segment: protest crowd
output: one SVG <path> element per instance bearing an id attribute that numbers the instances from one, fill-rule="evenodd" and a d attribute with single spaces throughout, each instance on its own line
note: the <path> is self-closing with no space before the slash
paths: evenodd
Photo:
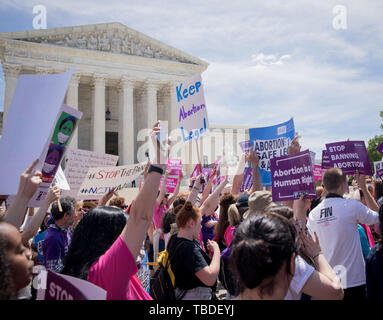
<path id="1" fill-rule="evenodd" d="M 36 299 L 36 288 L 32 285 L 34 265 L 40 265 L 52 272 L 85 280 L 105 290 L 107 299 L 151 300 L 164 297 L 151 295 L 152 291 L 144 288 L 137 274 L 142 259 L 148 251 L 151 278 L 154 282 L 160 268 L 156 258 L 166 252 L 169 260 L 176 299 L 210 300 L 217 299 L 217 282 L 227 290 L 225 299 L 348 300 L 383 299 L 383 243 L 380 236 L 383 224 L 383 210 L 381 206 L 383 196 L 381 179 L 373 180 L 363 174 L 355 173 L 352 187 L 348 187 L 348 177 L 340 168 L 330 168 L 326 170 L 313 198 L 309 199 L 303 193 L 298 199 L 279 202 L 273 201 L 271 189 L 263 187 L 258 168 L 260 159 L 254 149 L 244 152 L 230 186 L 228 171 L 221 181 L 216 181 L 219 166 L 217 162 L 208 178 L 202 173 L 200 163 L 196 167 L 197 174 L 191 177 L 188 192 L 179 192 L 182 173 L 172 196 L 166 193 L 166 180 L 170 171 L 160 160 L 166 150 L 159 147 L 156 137 L 160 130 L 158 121 L 152 128 L 151 139 L 157 151 L 156 156 L 146 164 L 137 196 L 132 203 L 128 203 L 113 189 L 97 201 L 78 201 L 71 197 L 61 197 L 58 186 L 51 187 L 42 205 L 37 212 L 26 206 L 42 181 L 42 172 L 34 170 L 37 160 L 21 174 L 17 196 L 2 214 L 0 225 L 0 299 Z M 250 189 L 240 191 L 243 182 L 244 163 L 251 163 L 252 184 Z M 296 136 L 288 147 L 288 155 L 299 154 L 301 146 Z M 164 180 L 159 188 L 162 175 Z"/>
<path id="2" fill-rule="evenodd" d="M 383 300 L 383 183 L 379 175 L 373 175 L 368 161 L 362 160 L 365 150 L 364 142 L 348 141 L 326 145 L 327 155 L 323 154 L 320 177 L 314 181 L 314 162 L 309 150 L 303 151 L 291 120 L 277 129 L 279 135 L 270 139 L 250 133 L 250 141 L 241 145 L 242 153 L 234 175 L 230 175 L 222 154 L 207 172 L 199 160 L 190 176 L 184 177 L 180 161 L 168 158 L 172 143 L 158 121 L 152 125 L 149 140 L 154 151 L 149 161 L 130 167 L 112 167 L 88 173 L 84 182 L 122 176 L 122 182 L 109 190 L 98 186 L 104 192 L 98 200 L 63 195 L 59 186 L 52 181 L 80 116 L 67 107 L 58 119 L 54 136 L 45 149 L 45 161 L 36 160 L 20 173 L 16 196 L 2 195 L 0 213 L 0 300 L 22 299 L 35 300 L 103 299 L 114 300 L 334 300 Z M 206 107 L 182 114 L 180 122 L 205 112 L 199 119 L 200 130 L 193 131 L 196 126 L 188 128 L 185 142 L 193 142 L 208 131 Z M 133 201 L 128 201 L 118 193 L 139 178 L 138 192 Z M 189 87 L 190 97 L 200 89 L 201 81 Z M 188 179 L 188 190 L 181 190 L 181 182 Z M 90 187 L 81 187 L 78 194 L 88 192 Z M 171 166 L 179 166 L 175 177 Z M 11 182 L 0 180 L 0 188 Z M 188 99 L 185 93 L 179 100 Z"/>

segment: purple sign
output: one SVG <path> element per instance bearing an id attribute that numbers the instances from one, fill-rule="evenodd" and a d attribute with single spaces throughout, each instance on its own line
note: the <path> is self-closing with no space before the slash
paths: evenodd
<path id="1" fill-rule="evenodd" d="M 313 166 L 309 150 L 307 150 L 302 152 L 290 155 L 270 159 L 272 184 L 272 197 L 274 202 L 299 199 L 302 193 L 306 193 L 308 198 L 316 198 L 316 191 L 314 177 Z"/>
<path id="2" fill-rule="evenodd" d="M 346 174 L 355 174 L 356 170 L 359 170 L 359 173 L 371 176 L 373 174 L 364 141 L 345 141 L 327 144 L 326 145 L 327 151 L 330 157 L 332 167 L 340 168 Z"/>
<path id="3" fill-rule="evenodd" d="M 250 141 L 248 140 L 244 141 L 239 143 L 241 148 L 244 153 L 249 152 L 249 151 L 251 147 Z"/>
<path id="4" fill-rule="evenodd" d="M 376 171 L 376 175 L 381 179 L 383 178 L 383 168 L 381 169 L 380 169 Z"/>
<path id="5" fill-rule="evenodd" d="M 380 144 L 379 145 L 376 149 L 382 156 L 383 154 L 383 142 Z"/>
<path id="6" fill-rule="evenodd" d="M 244 192 L 246 190 L 250 190 L 253 184 L 252 172 L 252 168 L 248 167 L 246 167 L 244 171 L 244 177 L 243 182 L 240 189 L 240 192 Z"/>
<path id="7" fill-rule="evenodd" d="M 328 154 L 327 150 L 322 150 L 322 169 L 327 169 L 331 168 L 331 163 L 330 158 Z"/>
<path id="8" fill-rule="evenodd" d="M 213 168 L 202 168 L 202 172 L 206 179 L 206 183 L 204 183 L 201 187 L 200 193 L 202 193 L 204 190 L 206 186 L 207 182 L 209 179 L 212 173 Z"/>

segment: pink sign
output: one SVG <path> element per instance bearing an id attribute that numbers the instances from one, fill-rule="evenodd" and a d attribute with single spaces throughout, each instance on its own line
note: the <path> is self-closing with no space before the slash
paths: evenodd
<path id="1" fill-rule="evenodd" d="M 314 165 L 314 177 L 315 181 L 321 181 L 323 177 L 323 175 L 326 170 L 324 169 L 322 169 L 322 167 L 318 165 Z"/>
<path id="2" fill-rule="evenodd" d="M 168 159 L 167 162 L 167 168 L 171 169 L 170 173 L 168 176 L 166 186 L 166 192 L 168 193 L 172 193 L 174 192 L 178 182 L 179 177 L 182 173 L 182 160 L 180 159 Z M 161 188 L 164 177 L 162 175 L 159 188 Z"/>

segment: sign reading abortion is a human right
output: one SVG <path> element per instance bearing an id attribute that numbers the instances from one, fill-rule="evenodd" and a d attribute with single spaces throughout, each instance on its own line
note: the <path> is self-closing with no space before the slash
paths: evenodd
<path id="1" fill-rule="evenodd" d="M 316 193 L 312 160 L 311 159 L 310 152 L 307 150 L 302 152 L 290 155 L 270 159 L 271 164 L 272 186 L 272 197 L 274 202 L 299 199 L 302 193 L 306 193 L 306 198 L 316 198 Z"/>
<path id="2" fill-rule="evenodd" d="M 204 93 L 201 76 L 199 74 L 198 76 L 183 82 L 176 85 L 175 94 L 178 125 L 181 131 L 182 138 L 184 143 L 187 143 L 193 140 L 198 141 L 202 135 L 209 133 L 209 126 Z"/>
<path id="3" fill-rule="evenodd" d="M 371 176 L 373 175 L 367 152 L 364 141 L 344 141 L 342 142 L 338 142 L 326 144 L 326 148 L 329 155 L 332 167 L 339 168 L 346 174 L 354 174 L 358 169 L 359 173 Z"/>
<path id="4" fill-rule="evenodd" d="M 260 174 L 263 186 L 271 186 L 270 159 L 283 156 L 288 154 L 288 148 L 291 141 L 295 135 L 295 131 L 293 117 L 289 121 L 276 125 L 268 127 L 254 128 L 249 129 L 250 140 L 260 160 L 259 163 Z"/>

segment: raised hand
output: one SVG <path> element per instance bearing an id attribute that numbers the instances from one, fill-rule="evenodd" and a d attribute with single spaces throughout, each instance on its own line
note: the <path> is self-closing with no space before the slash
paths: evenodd
<path id="1" fill-rule="evenodd" d="M 299 153 L 301 148 L 300 144 L 298 140 L 301 137 L 297 135 L 296 135 L 291 142 L 288 149 L 288 153 L 289 155 Z"/>
<path id="2" fill-rule="evenodd" d="M 34 195 L 37 190 L 37 189 L 42 181 L 41 176 L 42 178 L 42 173 L 39 171 L 34 171 L 33 173 L 33 169 L 37 164 L 39 160 L 37 159 L 22 173 L 20 177 L 20 181 L 18 191 L 18 196 L 23 197 L 21 198 L 29 199 Z"/>
<path id="3" fill-rule="evenodd" d="M 45 199 L 45 201 L 48 205 L 56 201 L 60 198 L 61 190 L 56 186 L 52 187 L 50 187 L 50 188 L 47 195 Z"/>

